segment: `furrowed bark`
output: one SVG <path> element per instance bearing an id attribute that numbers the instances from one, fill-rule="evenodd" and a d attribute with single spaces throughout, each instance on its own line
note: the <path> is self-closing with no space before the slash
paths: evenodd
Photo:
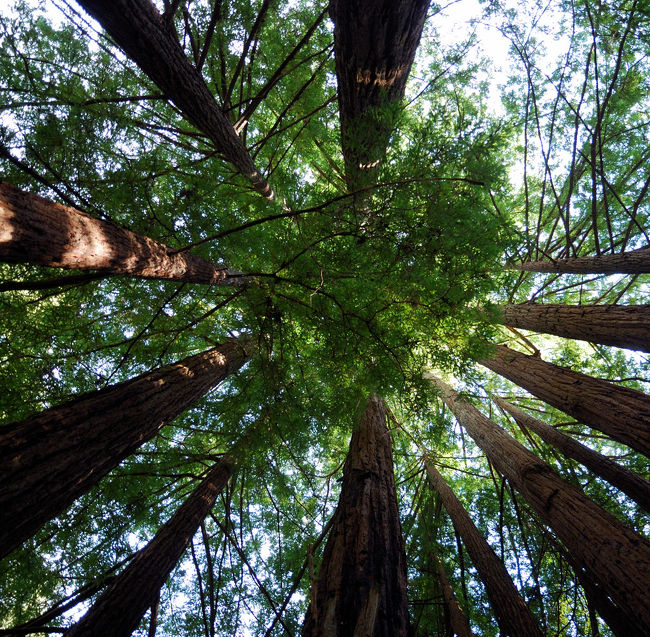
<path id="1" fill-rule="evenodd" d="M 542 272 L 589 274 L 633 274 L 650 273 L 650 247 L 646 246 L 637 250 L 622 253 L 606 254 L 589 257 L 577 257 L 554 260 L 541 260 L 516 264 L 510 267 L 517 270 Z"/>
<path id="2" fill-rule="evenodd" d="M 434 377 L 429 377 L 458 420 L 494 465 L 522 495 L 544 523 L 548 525 L 572 555 L 578 565 L 602 586 L 612 600 L 627 616 L 639 635 L 650 632 L 650 607 L 647 603 L 647 595 L 650 588 L 650 542 L 633 532 L 571 485 L 567 483 L 554 473 L 551 467 L 525 448 L 470 404 L 460 399 L 457 393 L 445 383 Z"/>
<path id="3" fill-rule="evenodd" d="M 427 459 L 425 465 L 431 486 L 439 495 L 478 572 L 480 578 L 484 585 L 502 635 L 527 637 L 528 636 L 542 637 L 542 632 L 524 600 L 519 593 L 505 567 L 481 534 L 462 505 L 444 479 L 431 462 Z"/>
<path id="4" fill-rule="evenodd" d="M 506 305 L 501 308 L 503 315 L 503 324 L 513 327 L 551 334 L 567 338 L 578 339 L 600 344 L 650 352 L 650 305 L 622 306 L 611 305 L 603 306 L 570 306 L 558 304 L 547 304 L 541 305 L 526 303 L 515 305 Z"/>
<path id="5" fill-rule="evenodd" d="M 445 606 L 449 617 L 450 625 L 454 635 L 458 637 L 475 637 L 452 588 L 440 559 L 434 554 L 433 558 L 436 564 L 438 574 L 441 584 Z"/>
<path id="6" fill-rule="evenodd" d="M 273 192 L 265 179 L 255 166 L 251 157 L 231 124 L 221 110 L 207 86 L 201 74 L 185 55 L 170 25 L 168 25 L 150 0 L 79 0 L 79 4 L 98 21 L 125 52 L 180 110 L 189 121 L 212 140 L 216 147 L 252 184 L 257 191 L 268 199 L 273 199 Z"/>
<path id="7" fill-rule="evenodd" d="M 139 551 L 134 558 L 80 620 L 65 633 L 66 637 L 109 635 L 116 637 L 128 637 L 135 630 L 146 611 L 154 605 L 161 588 L 180 559 L 193 536 L 214 505 L 217 497 L 224 487 L 232 474 L 234 466 L 231 457 L 226 457 L 213 466 L 205 478 L 149 543 L 146 547 Z"/>
<path id="8" fill-rule="evenodd" d="M 525 412 L 501 398 L 495 397 L 495 402 L 506 411 L 511 414 L 520 426 L 533 432 L 540 436 L 544 441 L 553 446 L 566 456 L 579 462 L 630 497 L 650 513 L 650 482 L 626 468 L 621 466 L 612 460 L 592 450 L 568 436 Z"/>
<path id="9" fill-rule="evenodd" d="M 7 183 L 0 183 L 0 260 L 11 263 L 28 263 L 46 266 L 80 270 L 97 269 L 106 274 L 125 274 L 144 278 L 165 279 L 194 283 L 226 285 L 244 285 L 248 281 L 245 277 L 222 266 L 217 266 L 199 257 L 186 253 L 173 253 L 171 248 L 148 237 L 134 233 L 111 223 L 97 219 L 76 209 L 58 204 L 36 195 L 25 192 Z"/>
<path id="10" fill-rule="evenodd" d="M 572 416 L 581 422 L 650 457 L 650 396 L 640 391 L 624 387 L 546 362 L 535 356 L 526 355 L 503 346 L 497 346 L 493 356 L 480 360 L 481 364 L 525 389 L 545 402 Z"/>
<path id="11" fill-rule="evenodd" d="M 253 346 L 249 338 L 228 340 L 216 348 L 98 391 L 84 395 L 19 422 L 0 427 L 0 511 L 0 556 L 4 556 L 32 535 L 46 522 L 59 514 L 144 443 L 154 437 L 160 429 L 247 361 Z"/>
<path id="12" fill-rule="evenodd" d="M 352 436 L 349 452 L 343 470 L 343 484 L 317 579 L 311 591 L 311 603 L 306 615 L 302 631 L 304 637 L 330 637 L 360 635 L 371 637 L 406 637 L 408 628 L 408 613 L 406 591 L 406 558 L 397 505 L 390 437 L 386 425 L 385 407 L 381 398 L 371 396 L 360 425 Z"/>

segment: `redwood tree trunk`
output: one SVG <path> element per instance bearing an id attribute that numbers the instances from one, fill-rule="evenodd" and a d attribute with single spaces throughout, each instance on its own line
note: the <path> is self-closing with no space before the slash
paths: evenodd
<path id="1" fill-rule="evenodd" d="M 47 521 L 59 514 L 144 443 L 154 437 L 161 428 L 247 361 L 251 347 L 249 339 L 239 340 L 231 339 L 216 348 L 98 391 L 87 394 L 19 422 L 6 425 L 0 429 L 0 520 L 0 556 L 4 556 L 32 535 Z"/>
<path id="2" fill-rule="evenodd" d="M 504 400 L 495 397 L 496 403 L 512 415 L 522 428 L 529 429 L 541 437 L 544 441 L 553 446 L 566 456 L 579 462 L 595 473 L 626 494 L 650 513 L 650 482 L 635 473 L 585 446 L 568 436 L 545 423 L 533 417 Z"/>
<path id="3" fill-rule="evenodd" d="M 503 313 L 503 323 L 508 326 L 556 335 L 567 338 L 584 340 L 596 343 L 650 352 L 650 305 L 624 306 L 609 305 L 605 306 L 570 306 L 558 304 L 541 305 L 527 303 L 516 305 L 508 305 L 501 308 Z"/>
<path id="4" fill-rule="evenodd" d="M 480 579 L 484 583 L 488 597 L 503 636 L 522 637 L 532 636 L 542 637 L 542 632 L 524 600 L 520 595 L 505 567 L 481 534 L 462 505 L 437 469 L 427 459 L 426 468 L 431 486 L 439 495 L 478 572 Z"/>
<path id="5" fill-rule="evenodd" d="M 458 394 L 439 379 L 430 378 L 440 390 L 443 398 L 462 425 L 486 454 L 489 459 L 523 496 L 545 524 L 549 526 L 571 554 L 580 568 L 584 568 L 588 575 L 601 584 L 614 603 L 626 613 L 639 635 L 650 633 L 650 607 L 647 602 L 650 585 L 650 542 L 626 527 L 574 487 L 557 476 L 549 465 L 529 451 L 471 405 L 458 398 Z"/>
<path id="6" fill-rule="evenodd" d="M 180 110 L 187 119 L 212 140 L 217 148 L 253 185 L 263 195 L 270 200 L 273 196 L 273 192 L 264 178 L 254 165 L 253 161 L 233 127 L 219 107 L 197 68 L 188 60 L 179 43 L 171 25 L 159 13 L 151 0 L 78 0 L 80 4 L 97 20 L 125 52 L 151 79 Z"/>
<path id="7" fill-rule="evenodd" d="M 7 183 L 0 183 L 0 260 L 12 263 L 26 263 L 81 270 L 98 269 L 108 274 L 127 274 L 145 278 L 168 279 L 194 283 L 240 285 L 247 281 L 244 277 L 189 253 L 174 253 L 168 246 L 105 221 L 100 220 L 78 210 L 52 202 L 44 198 L 22 191 Z"/>
<path id="8" fill-rule="evenodd" d="M 544 260 L 520 263 L 512 266 L 514 269 L 527 271 L 588 274 L 637 274 L 650 272 L 650 247 L 646 246 L 640 249 L 623 253 L 605 254 L 589 257 L 578 257 L 553 260 Z"/>
<path id="9" fill-rule="evenodd" d="M 302 631 L 303 636 L 318 637 L 360 636 L 369 637 L 406 637 L 408 627 L 408 613 L 406 591 L 406 558 L 397 505 L 390 437 L 386 425 L 385 407 L 381 398 L 371 396 L 360 425 L 352 436 L 349 452 L 344 466 L 342 489 L 317 579 L 311 591 L 311 603 L 306 615 Z"/>
<path id="10" fill-rule="evenodd" d="M 538 357 L 523 354 L 503 346 L 497 346 L 495 354 L 491 358 L 482 359 L 479 363 L 524 388 L 545 402 L 561 410 L 587 425 L 604 433 L 611 438 L 650 457 L 650 397 L 644 393 L 633 389 L 617 386 L 609 382 L 545 362 Z"/>
<path id="11" fill-rule="evenodd" d="M 165 525 L 158 532 L 148 545 L 139 551 L 128 565 L 97 600 L 79 622 L 66 631 L 66 637 L 109 635 L 113 637 L 128 637 L 137 627 L 141 619 L 148 609 L 154 606 L 161 588 L 176 565 L 199 526 L 214 505 L 216 499 L 232 474 L 233 466 L 230 459 L 226 457 L 213 466 L 205 478 Z"/>
<path id="12" fill-rule="evenodd" d="M 450 626 L 454 636 L 461 637 L 476 637 L 472 631 L 468 621 L 455 595 L 452 587 L 448 579 L 441 561 L 437 555 L 433 555 L 436 564 L 438 575 L 440 579 L 445 607 L 449 618 Z"/>

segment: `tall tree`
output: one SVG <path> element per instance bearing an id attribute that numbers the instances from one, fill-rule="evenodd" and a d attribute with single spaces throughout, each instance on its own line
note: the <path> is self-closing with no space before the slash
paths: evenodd
<path id="1" fill-rule="evenodd" d="M 438 556 L 434 554 L 434 558 L 443 593 L 443 597 L 449 620 L 450 627 L 453 635 L 460 637 L 474 637 L 475 633 L 472 631 L 468 621 L 455 595 L 442 563 Z"/>
<path id="2" fill-rule="evenodd" d="M 386 413 L 383 400 L 374 394 L 369 399 L 360 424 L 353 434 L 344 467 L 341 492 L 317 578 L 312 587 L 310 605 L 303 624 L 302 634 L 306 637 L 343 635 L 406 636 L 409 622 L 406 589 L 406 560 L 397 503 L 390 435 L 386 426 Z"/>
<path id="3" fill-rule="evenodd" d="M 636 250 L 628 252 L 605 254 L 589 257 L 575 257 L 551 260 L 530 261 L 516 264 L 512 266 L 517 270 L 539 272 L 573 273 L 578 274 L 638 274 L 650 272 L 650 249 L 647 245 Z"/>

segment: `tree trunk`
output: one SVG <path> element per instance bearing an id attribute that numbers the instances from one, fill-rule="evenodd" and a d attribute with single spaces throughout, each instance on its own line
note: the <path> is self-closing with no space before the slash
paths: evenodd
<path id="1" fill-rule="evenodd" d="M 581 422 L 650 457 L 650 397 L 643 392 L 624 387 L 546 362 L 535 356 L 526 355 L 503 346 L 497 346 L 494 356 L 479 361 L 483 365 L 527 390 L 545 402 L 572 416 Z"/>
<path id="2" fill-rule="evenodd" d="M 399 517 L 393 471 L 391 441 L 386 425 L 385 407 L 381 398 L 371 396 L 360 425 L 352 436 L 349 452 L 344 466 L 342 489 L 317 579 L 311 591 L 311 603 L 305 618 L 302 635 L 306 637 L 406 637 L 408 628 L 408 612 L 406 592 L 406 558 Z"/>
<path id="3" fill-rule="evenodd" d="M 251 157 L 231 124 L 221 110 L 207 86 L 200 72 L 187 58 L 178 41 L 171 24 L 161 16 L 151 0 L 78 0 L 80 4 L 95 18 L 126 53 L 180 110 L 189 121 L 213 141 L 216 147 L 252 184 L 267 199 L 273 199 L 273 193 L 266 180 L 256 168 Z"/>
<path id="4" fill-rule="evenodd" d="M 433 558 L 435 562 L 443 593 L 444 602 L 453 635 L 459 637 L 476 637 L 472 631 L 469 623 L 455 595 L 452 587 L 448 579 L 441 561 L 438 556 L 434 554 Z"/>
<path id="5" fill-rule="evenodd" d="M 4 556 L 32 535 L 46 522 L 59 514 L 144 443 L 154 437 L 160 429 L 248 360 L 252 346 L 249 339 L 231 339 L 216 348 L 98 391 L 86 394 L 19 422 L 6 425 L 0 429 L 0 517 L 0 556 Z"/>
<path id="6" fill-rule="evenodd" d="M 503 636 L 520 637 L 532 636 L 541 637 L 542 633 L 535 619 L 514 584 L 506 568 L 483 537 L 460 502 L 437 469 L 426 459 L 425 464 L 431 486 L 439 495 L 478 572 L 480 579 L 484 583 L 488 597 Z"/>
<path id="7" fill-rule="evenodd" d="M 374 184 L 380 163 L 384 156 L 395 121 L 395 109 L 390 107 L 401 100 L 420 39 L 430 0 L 330 0 L 330 15 L 334 23 L 334 43 L 342 142 L 348 188 L 357 189 Z"/>
<path id="8" fill-rule="evenodd" d="M 622 306 L 611 305 L 605 306 L 570 306 L 558 304 L 541 305 L 527 303 L 515 305 L 507 305 L 501 308 L 503 315 L 503 324 L 513 327 L 551 334 L 572 339 L 578 339 L 600 344 L 650 352 L 650 305 Z"/>
<path id="9" fill-rule="evenodd" d="M 611 598 L 627 615 L 639 635 L 650 633 L 650 606 L 646 603 L 650 585 L 650 542 L 629 529 L 571 485 L 559 478 L 548 464 L 542 461 L 468 403 L 458 398 L 458 394 L 437 378 L 430 378 L 459 421 L 494 465 L 524 497 L 543 522 L 548 525 L 572 555 L 578 565 L 600 584 Z"/>
<path id="10" fill-rule="evenodd" d="M 65 633 L 66 637 L 109 635 L 113 637 L 128 637 L 135 630 L 146 611 L 154 606 L 160 589 L 179 560 L 201 523 L 210 511 L 233 471 L 232 459 L 226 457 L 213 466 L 205 478 L 154 537 L 134 558 L 80 620 Z"/>
<path id="11" fill-rule="evenodd" d="M 637 250 L 622 253 L 606 254 L 589 257 L 578 257 L 553 260 L 544 260 L 528 262 L 512 265 L 513 269 L 526 271 L 566 273 L 589 274 L 631 274 L 650 273 L 650 246 L 646 246 Z"/>
<path id="12" fill-rule="evenodd" d="M 0 260 L 11 263 L 29 263 L 47 266 L 81 270 L 98 269 L 107 274 L 127 274 L 145 278 L 168 279 L 193 283 L 243 285 L 247 278 L 188 253 L 173 253 L 171 248 L 147 237 L 139 235 L 108 222 L 97 219 L 81 211 L 52 202 L 42 197 L 24 192 L 7 183 L 0 183 Z"/>
<path id="13" fill-rule="evenodd" d="M 553 446 L 566 456 L 579 462 L 630 497 L 650 513 L 650 482 L 606 457 L 588 448 L 570 437 L 519 409 L 515 406 L 497 397 L 495 401 L 498 405 L 511 414 L 522 428 L 529 429 L 541 437 L 544 441 Z"/>

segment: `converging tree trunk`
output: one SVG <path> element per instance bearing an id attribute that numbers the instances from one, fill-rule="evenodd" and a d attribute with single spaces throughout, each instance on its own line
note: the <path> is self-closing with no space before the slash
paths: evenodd
<path id="1" fill-rule="evenodd" d="M 0 183 L 0 260 L 12 263 L 26 263 L 80 270 L 97 269 L 108 274 L 126 274 L 145 278 L 168 279 L 193 283 L 239 285 L 246 283 L 246 278 L 221 266 L 217 266 L 199 257 L 186 253 L 174 253 L 171 248 L 145 236 L 139 235 L 111 223 L 97 219 L 76 209 L 58 204 L 36 195 L 25 192 L 7 183 Z"/>
<path id="2" fill-rule="evenodd" d="M 494 354 L 489 358 L 481 359 L 481 364 L 525 389 L 545 402 L 561 410 L 587 425 L 650 457 L 650 396 L 640 391 L 624 387 L 549 363 L 536 356 L 526 355 L 503 346 L 497 346 Z"/>
<path id="3" fill-rule="evenodd" d="M 468 621 L 454 593 L 452 586 L 448 579 L 443 565 L 438 556 L 434 554 L 433 557 L 441 584 L 446 612 L 449 619 L 449 624 L 453 635 L 459 637 L 475 637 Z"/>
<path id="4" fill-rule="evenodd" d="M 387 429 L 385 408 L 382 398 L 371 396 L 359 426 L 352 436 L 348 455 L 343 470 L 343 481 L 340 496 L 317 579 L 312 588 L 310 605 L 306 615 L 302 631 L 303 637 L 406 637 L 408 627 L 408 612 L 406 592 L 406 559 L 397 504 L 390 435 Z"/>
<path id="5" fill-rule="evenodd" d="M 508 326 L 557 335 L 565 338 L 585 340 L 590 342 L 650 352 L 650 305 L 624 306 L 611 305 L 601 306 L 571 306 L 559 304 L 537 304 L 525 303 L 516 305 L 508 305 L 501 308 L 503 315 L 503 323 Z"/>
<path id="6" fill-rule="evenodd" d="M 650 542 L 625 526 L 578 490 L 557 476 L 550 466 L 524 447 L 470 404 L 462 400 L 450 386 L 435 377 L 430 377 L 445 402 L 451 409 L 458 420 L 495 466 L 523 496 L 542 521 L 549 526 L 575 559 L 577 564 L 604 587 L 610 597 L 627 615 L 639 634 L 650 633 L 650 607 L 647 603 L 647 596 L 650 589 Z"/>
<path id="7" fill-rule="evenodd" d="M 592 450 L 570 437 L 532 416 L 506 401 L 496 397 L 495 402 L 506 411 L 511 414 L 520 426 L 537 434 L 546 442 L 562 452 L 565 456 L 576 460 L 626 494 L 650 513 L 650 482 L 644 479 L 639 475 L 597 452 Z"/>
<path id="8" fill-rule="evenodd" d="M 65 633 L 66 637 L 109 635 L 113 637 L 128 637 L 135 630 L 146 611 L 154 605 L 161 588 L 180 559 L 188 544 L 202 522 L 214 505 L 217 497 L 232 474 L 234 466 L 232 457 L 226 456 L 210 469 L 209 473 L 169 520 L 118 576 L 81 619 Z"/>
<path id="9" fill-rule="evenodd" d="M 207 86 L 200 71 L 189 61 L 179 43 L 171 22 L 160 15 L 151 0 L 78 0 L 80 4 L 94 17 L 98 20 L 115 41 L 181 111 L 190 122 L 211 139 L 218 151 L 240 171 L 265 198 L 272 199 L 273 192 L 265 179 L 255 166 L 251 157 L 233 127 L 219 107 Z"/>
<path id="10" fill-rule="evenodd" d="M 542 637 L 542 632 L 524 600 L 519 593 L 505 567 L 476 527 L 468 514 L 442 476 L 427 458 L 425 464 L 431 486 L 439 495 L 478 572 L 479 577 L 484 584 L 491 605 L 503 636 L 521 637 Z"/>
<path id="11" fill-rule="evenodd" d="M 46 522 L 60 513 L 144 443 L 154 437 L 161 428 L 248 360 L 252 347 L 250 339 L 231 339 L 213 349 L 98 391 L 84 395 L 19 422 L 0 427 L 0 483 L 3 487 L 0 493 L 0 555 L 4 556 L 32 535 Z"/>
<path id="12" fill-rule="evenodd" d="M 517 270 L 543 272 L 588 274 L 638 274 L 650 272 L 650 247 L 646 246 L 637 250 L 621 253 L 605 254 L 589 257 L 577 257 L 554 260 L 541 260 L 516 264 L 511 267 Z"/>

